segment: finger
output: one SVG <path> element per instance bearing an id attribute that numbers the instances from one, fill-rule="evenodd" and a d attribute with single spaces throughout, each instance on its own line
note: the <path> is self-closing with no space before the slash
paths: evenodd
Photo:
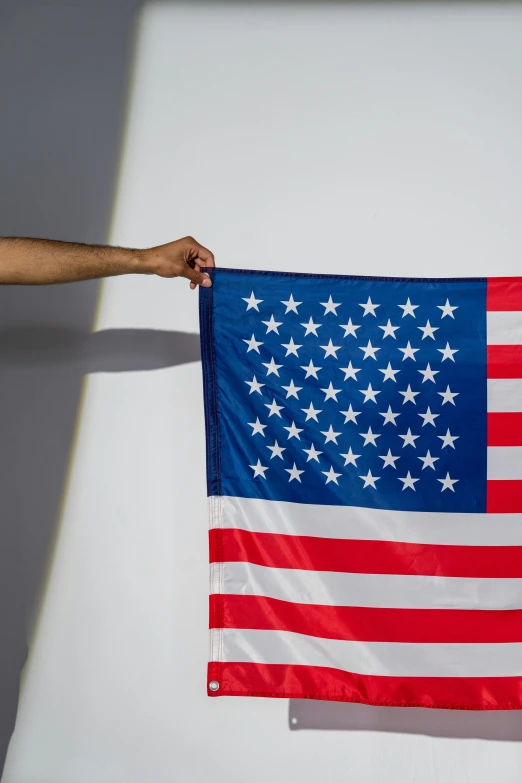
<path id="1" fill-rule="evenodd" d="M 203 246 L 196 242 L 195 245 L 195 249 L 197 252 L 197 259 L 202 262 L 200 266 L 211 267 L 215 267 L 215 261 L 213 253 L 209 250 Z"/>
<path id="2" fill-rule="evenodd" d="M 198 272 L 200 272 L 200 266 L 196 262 L 191 259 L 190 258 L 187 262 L 190 267 Z M 191 290 L 193 290 L 197 287 L 195 283 L 191 281 L 189 284 Z"/>
<path id="3" fill-rule="evenodd" d="M 209 276 L 200 272 L 195 269 L 192 269 L 187 263 L 183 270 L 182 275 L 188 279 L 195 285 L 200 285 L 204 287 L 210 287 L 212 284 Z"/>

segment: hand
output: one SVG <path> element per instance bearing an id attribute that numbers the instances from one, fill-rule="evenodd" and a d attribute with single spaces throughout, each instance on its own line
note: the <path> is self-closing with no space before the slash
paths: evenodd
<path id="1" fill-rule="evenodd" d="M 212 283 L 208 275 L 200 272 L 200 267 L 215 267 L 214 254 L 198 243 L 194 238 L 189 236 L 145 251 L 147 268 L 152 273 L 167 278 L 184 277 L 190 280 L 190 288 L 194 290 L 197 286 L 210 287 Z"/>

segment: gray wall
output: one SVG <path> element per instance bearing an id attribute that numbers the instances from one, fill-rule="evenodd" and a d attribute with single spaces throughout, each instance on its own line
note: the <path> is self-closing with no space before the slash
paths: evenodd
<path id="1" fill-rule="evenodd" d="M 0 6 L 0 236 L 28 236 L 101 243 L 107 240 L 120 152 L 139 0 L 83 0 L 75 3 L 62 0 L 6 0 Z M 54 531 L 63 488 L 85 369 L 84 353 L 88 348 L 99 283 L 90 282 L 57 287 L 0 287 L 0 774 L 15 721 L 20 673 L 26 657 L 27 636 Z M 109 352 L 118 355 L 121 341 L 113 334 Z"/>

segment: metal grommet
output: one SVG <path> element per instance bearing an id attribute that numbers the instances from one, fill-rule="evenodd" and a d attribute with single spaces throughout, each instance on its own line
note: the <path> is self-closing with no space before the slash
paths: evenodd
<path id="1" fill-rule="evenodd" d="M 209 683 L 209 689 L 214 692 L 218 691 L 220 686 L 219 687 L 219 683 L 216 681 L 214 680 Z"/>

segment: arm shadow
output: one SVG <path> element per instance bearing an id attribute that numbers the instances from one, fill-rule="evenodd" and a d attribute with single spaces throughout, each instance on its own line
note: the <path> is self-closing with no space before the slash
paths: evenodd
<path id="1" fill-rule="evenodd" d="M 40 365 L 63 365 L 82 373 L 141 371 L 167 368 L 200 360 L 199 334 L 195 333 L 146 329 L 108 329 L 91 333 L 66 327 L 33 326 L 0 330 L 0 362 L 4 367 L 30 364 L 34 367 Z"/>

